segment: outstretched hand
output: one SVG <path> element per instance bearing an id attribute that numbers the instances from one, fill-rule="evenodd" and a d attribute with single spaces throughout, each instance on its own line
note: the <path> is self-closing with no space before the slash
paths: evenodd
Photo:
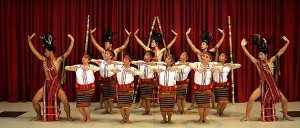
<path id="1" fill-rule="evenodd" d="M 186 33 L 187 36 L 190 32 L 191 30 L 191 29 L 190 27 Z"/>
<path id="2" fill-rule="evenodd" d="M 282 38 L 285 42 L 289 42 L 290 41 L 286 38 L 288 37 L 283 36 Z"/>
<path id="3" fill-rule="evenodd" d="M 72 35 L 70 34 L 68 34 L 69 39 L 72 41 L 74 41 L 74 39 Z"/>
<path id="4" fill-rule="evenodd" d="M 97 28 L 94 28 L 92 31 L 90 28 L 90 34 L 91 34 L 95 32 Z"/>
<path id="5" fill-rule="evenodd" d="M 125 29 L 126 34 L 129 36 L 131 35 L 131 32 L 129 32 Z"/>
<path id="6" fill-rule="evenodd" d="M 172 30 L 171 29 L 172 33 L 174 33 L 175 36 L 179 35 L 174 31 Z"/>
<path id="7" fill-rule="evenodd" d="M 223 35 L 224 32 L 225 31 L 219 28 L 218 29 Z"/>
<path id="8" fill-rule="evenodd" d="M 137 34 L 139 30 L 140 29 L 137 29 L 134 34 L 134 35 L 138 35 Z"/>
<path id="9" fill-rule="evenodd" d="M 246 46 L 247 44 L 246 38 L 245 40 L 244 38 L 241 42 L 241 46 Z"/>
<path id="10" fill-rule="evenodd" d="M 28 40 L 31 41 L 31 40 L 35 35 L 35 33 L 33 33 L 30 37 L 28 34 Z"/>

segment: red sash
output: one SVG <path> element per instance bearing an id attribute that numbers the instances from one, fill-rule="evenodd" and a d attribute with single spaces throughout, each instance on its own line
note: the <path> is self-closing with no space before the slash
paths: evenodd
<path id="1" fill-rule="evenodd" d="M 265 81 L 262 81 L 261 84 L 262 89 L 261 92 L 261 100 L 262 106 L 261 104 L 262 109 L 261 120 L 264 121 L 276 121 L 277 119 L 275 109 L 275 104 L 279 102 L 280 96 L 280 92 L 277 87 L 277 85 L 274 79 L 274 78 L 270 72 L 271 72 L 270 68 L 269 68 L 268 64 L 263 61 L 258 62 L 258 64 L 261 74 L 264 77 Z M 266 109 L 267 108 L 269 109 Z"/>

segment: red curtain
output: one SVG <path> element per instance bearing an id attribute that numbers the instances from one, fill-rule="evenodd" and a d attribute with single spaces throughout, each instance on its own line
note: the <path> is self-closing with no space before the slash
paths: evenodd
<path id="1" fill-rule="evenodd" d="M 27 36 L 35 32 L 37 35 L 33 40 L 33 44 L 42 55 L 44 52 L 43 46 L 39 43 L 38 34 L 42 34 L 45 32 L 52 32 L 56 38 L 55 45 L 57 50 L 56 55 L 60 56 L 66 51 L 70 43 L 67 34 L 72 34 L 75 39 L 75 45 L 70 55 L 66 60 L 67 65 L 71 65 L 80 63 L 84 50 L 87 15 L 90 15 L 90 24 L 91 28 L 98 28 L 94 35 L 97 41 L 102 45 L 102 32 L 104 27 L 108 27 L 118 32 L 114 39 L 114 48 L 123 44 L 127 36 L 123 29 L 126 29 L 133 34 L 137 29 L 140 29 L 138 36 L 146 43 L 148 39 L 151 24 L 154 16 L 159 16 L 162 25 L 162 29 L 165 33 L 165 39 L 167 44 L 171 41 L 174 36 L 170 30 L 176 31 L 179 35 L 175 44 L 170 51 L 178 56 L 185 50 L 191 53 L 190 61 L 197 61 L 196 56 L 187 44 L 185 34 L 188 28 L 193 28 L 189 36 L 196 46 L 199 47 L 200 37 L 202 29 L 206 29 L 213 33 L 216 41 L 211 44 L 210 49 L 214 46 L 221 37 L 218 28 L 225 30 L 226 36 L 220 50 L 229 52 L 229 45 L 227 16 L 231 16 L 232 30 L 233 58 L 234 62 L 242 64 L 242 67 L 234 72 L 235 94 L 236 101 L 241 102 L 247 101 L 251 94 L 258 86 L 259 77 L 256 68 L 245 55 L 241 48 L 240 43 L 243 38 L 247 38 L 254 33 L 259 33 L 266 37 L 274 36 L 274 40 L 269 46 L 269 57 L 275 55 L 285 42 L 280 38 L 284 35 L 291 41 L 285 53 L 280 57 L 281 73 L 278 86 L 289 101 L 299 101 L 300 98 L 299 93 L 299 41 L 300 33 L 299 20 L 300 4 L 298 0 L 182 0 L 1 0 L 0 5 L 0 23 L 1 61 L 0 72 L 0 101 L 18 102 L 19 101 L 30 101 L 39 88 L 42 87 L 45 78 L 42 66 L 42 62 L 37 59 L 30 50 L 27 41 Z M 70 101 L 75 101 L 75 92 L 74 86 L 75 80 L 75 74 L 68 71 L 67 80 L 63 87 Z M 129 46 L 123 51 L 134 53 L 136 58 L 142 59 L 144 51 L 131 35 Z M 89 52 L 93 53 L 95 58 L 101 58 L 100 53 L 89 43 Z M 255 46 L 249 43 L 246 47 L 256 58 L 257 54 Z M 95 101 L 100 96 L 97 92 Z M 190 77 L 191 81 L 194 79 Z"/>

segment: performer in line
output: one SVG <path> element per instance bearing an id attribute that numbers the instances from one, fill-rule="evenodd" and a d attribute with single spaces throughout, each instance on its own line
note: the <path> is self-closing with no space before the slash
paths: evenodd
<path id="1" fill-rule="evenodd" d="M 69 71 L 75 71 L 76 75 L 76 85 L 75 83 L 76 91 L 76 102 L 77 100 L 76 107 L 80 109 L 79 110 L 83 117 L 83 122 L 90 122 L 91 120 L 90 115 L 90 111 L 89 106 L 91 105 L 91 101 L 94 95 L 95 91 L 95 87 L 94 80 L 95 82 L 94 72 L 98 71 L 101 69 L 95 65 L 89 64 L 91 57 L 90 55 L 86 53 L 82 58 L 82 64 L 79 64 L 71 66 L 66 66 L 65 69 Z"/>
<path id="2" fill-rule="evenodd" d="M 141 75 L 138 81 L 140 92 L 140 99 L 145 109 L 145 113 L 144 111 L 143 115 L 152 115 L 150 108 L 151 108 L 151 101 L 150 101 L 153 96 L 153 91 L 156 81 L 155 77 L 154 76 L 154 71 L 149 69 L 149 66 L 157 65 L 156 64 L 155 62 L 151 62 L 152 58 L 156 55 L 151 51 L 146 51 L 145 55 L 144 56 L 144 60 L 137 61 L 133 61 L 130 63 L 137 65 L 140 72 L 143 72 L 143 75 Z"/>
<path id="3" fill-rule="evenodd" d="M 273 62 L 277 61 L 287 48 L 289 44 L 289 40 L 284 36 L 282 37 L 283 39 L 286 43 L 285 44 L 274 57 L 273 55 L 269 60 L 268 57 L 268 50 L 267 45 L 269 42 L 268 43 L 266 39 L 261 39 L 259 35 L 257 35 L 257 37 L 253 42 L 258 48 L 258 57 L 259 59 L 254 58 L 248 51 L 245 46 L 247 45 L 247 43 L 246 39 L 241 40 L 241 45 L 243 50 L 247 56 L 255 65 L 260 75 L 261 79 L 259 87 L 252 93 L 248 101 L 246 109 L 246 113 L 245 117 L 241 119 L 241 121 L 245 121 L 249 120 L 250 112 L 252 108 L 253 103 L 260 95 L 261 97 L 261 121 L 265 122 L 265 121 L 269 122 L 270 121 L 277 121 L 278 119 L 276 115 L 275 106 L 275 104 L 279 102 L 279 99 L 282 103 L 283 116 L 283 120 L 295 121 L 294 120 L 294 119 L 288 115 L 287 116 L 288 101 L 278 88 L 273 76 L 274 70 L 274 66 Z"/>
<path id="4" fill-rule="evenodd" d="M 115 57 L 114 51 L 112 50 L 107 50 L 104 55 L 104 60 L 100 59 L 97 60 L 93 59 L 90 61 L 98 64 L 100 68 L 100 74 L 99 78 L 100 82 L 100 86 L 102 93 L 103 98 L 105 106 L 105 112 L 104 110 L 103 114 L 113 114 L 112 107 L 113 109 L 113 103 L 116 93 L 116 86 L 117 82 L 116 81 L 116 77 L 115 73 L 111 71 L 116 65 L 117 64 L 116 61 L 114 61 L 111 59 Z"/>
<path id="5" fill-rule="evenodd" d="M 186 66 L 187 65 L 174 66 L 175 62 L 177 62 L 177 59 L 175 55 L 169 55 L 165 60 L 165 65 L 152 66 L 148 67 L 158 73 L 159 81 L 159 87 L 158 85 L 159 93 L 159 99 L 161 115 L 162 115 L 163 119 L 161 122 L 162 124 L 169 123 L 167 124 L 172 124 L 173 122 L 171 118 L 173 113 L 174 106 L 176 98 L 176 87 L 177 89 L 176 83 L 176 79 L 175 79 L 177 72 L 185 68 Z M 167 121 L 166 115 L 168 115 L 168 119 Z"/>
<path id="6" fill-rule="evenodd" d="M 208 123 L 207 116 L 210 111 L 211 95 L 212 95 L 211 88 L 213 87 L 213 83 L 211 79 L 212 75 L 211 69 L 212 69 L 214 65 L 212 63 L 208 63 L 212 60 L 213 57 L 211 52 L 204 52 L 201 59 L 202 61 L 200 62 L 190 63 L 190 67 L 195 70 L 194 81 L 194 86 L 193 84 L 195 100 L 198 105 L 198 112 L 200 117 L 199 119 L 199 123 Z"/>
<path id="7" fill-rule="evenodd" d="M 40 37 L 40 41 L 43 45 L 45 49 L 45 56 L 41 55 L 35 48 L 32 43 L 31 39 L 35 36 L 34 32 L 30 37 L 28 34 L 28 43 L 30 48 L 34 55 L 38 57 L 38 59 L 42 61 L 46 79 L 44 83 L 43 87 L 40 88 L 35 95 L 32 100 L 32 103 L 37 115 L 36 117 L 31 120 L 33 121 L 38 120 L 49 121 L 58 120 L 61 118 L 60 115 L 60 110 L 59 103 L 57 99 L 57 96 L 63 104 L 66 114 L 69 121 L 73 121 L 73 119 L 70 114 L 70 107 L 65 93 L 61 87 L 61 83 L 58 81 L 61 79 L 61 75 L 59 73 L 61 62 L 63 62 L 65 58 L 67 58 L 71 52 L 74 45 L 74 39 L 69 33 L 68 36 L 71 41 L 70 45 L 66 53 L 65 53 L 61 56 L 57 58 L 55 55 L 55 53 L 54 38 L 52 34 L 47 32 L 42 36 L 44 37 Z M 41 109 L 39 102 L 42 98 L 43 100 L 43 104 Z"/>
<path id="8" fill-rule="evenodd" d="M 190 27 L 186 33 L 186 38 L 188 43 L 192 49 L 196 54 L 199 62 L 201 62 L 201 57 L 203 53 L 208 51 L 213 52 L 217 52 L 219 47 L 220 47 L 224 39 L 225 35 L 224 31 L 220 29 L 218 29 L 222 34 L 222 36 L 220 40 L 218 42 L 215 47 L 208 50 L 209 43 L 210 44 L 213 40 L 211 38 L 212 34 L 211 34 L 206 30 L 205 29 L 202 33 L 201 40 L 202 40 L 200 48 L 201 48 L 200 50 L 195 46 L 189 37 L 190 31 L 191 33 L 191 29 Z M 192 100 L 191 105 L 188 109 L 188 110 L 192 110 L 194 108 L 195 98 L 193 95 L 192 98 L 193 96 Z M 215 108 L 215 105 L 214 96 L 213 94 L 212 101 L 212 108 Z M 216 55 L 216 59 L 218 57 L 217 53 Z"/>
<path id="9" fill-rule="evenodd" d="M 172 32 L 175 36 L 171 42 L 167 45 L 167 48 L 164 48 L 160 49 L 159 46 L 163 41 L 163 36 L 165 36 L 161 33 L 154 31 L 152 33 L 151 39 L 152 38 L 151 42 L 151 46 L 150 48 L 145 45 L 139 38 L 137 35 L 139 30 L 139 28 L 134 34 L 134 36 L 138 43 L 142 46 L 145 51 L 151 51 L 155 53 L 155 57 L 152 59 L 155 61 L 162 61 L 162 58 L 164 53 L 166 49 L 170 49 L 172 47 L 176 40 L 178 35 L 175 31 L 171 30 Z"/>
<path id="10" fill-rule="evenodd" d="M 115 57 L 112 58 L 112 60 L 117 60 L 117 56 L 119 52 L 120 52 L 127 47 L 131 33 L 129 32 L 125 29 L 125 31 L 127 35 L 127 37 L 123 45 L 122 46 L 115 49 L 113 49 L 113 39 L 116 32 L 113 32 L 109 29 L 105 29 L 105 31 L 103 35 L 103 41 L 105 42 L 104 47 L 104 48 L 99 45 L 95 39 L 93 35 L 93 34 L 96 30 L 96 28 L 92 30 L 90 30 L 90 34 L 91 40 L 93 44 L 96 48 L 102 55 L 103 59 L 107 50 L 111 50 L 115 52 L 114 53 Z M 93 110 L 97 110 L 102 109 L 103 100 L 103 96 L 101 92 L 100 99 L 100 105 Z"/>
<path id="11" fill-rule="evenodd" d="M 236 64 L 226 63 L 229 57 L 227 53 L 223 52 L 222 51 L 219 57 L 219 62 L 214 62 L 215 67 L 220 67 L 218 68 L 214 68 L 211 70 L 213 73 L 213 79 L 215 83 L 214 86 L 214 92 L 216 97 L 215 101 L 218 103 L 217 106 L 217 112 L 216 116 L 224 116 L 224 114 L 223 113 L 226 107 L 229 100 L 230 84 L 227 77 L 228 77 L 228 75 L 231 70 L 231 69 L 235 69 L 240 68 L 241 65 L 240 64 Z"/>
<path id="12" fill-rule="evenodd" d="M 191 69 L 189 66 L 189 62 L 186 61 L 190 58 L 190 53 L 188 52 L 182 52 L 182 54 L 180 56 L 180 61 L 176 62 L 175 65 L 177 66 L 182 65 L 186 65 L 186 66 L 183 70 L 179 71 L 177 75 L 176 76 L 176 83 L 177 87 L 176 94 L 177 104 L 178 110 L 178 114 L 185 114 L 184 108 L 185 109 L 186 100 L 187 88 L 189 84 L 189 81 L 188 76 Z"/>
<path id="13" fill-rule="evenodd" d="M 117 84 L 118 98 L 118 107 L 122 108 L 120 109 L 122 117 L 121 123 L 131 123 L 130 118 L 129 120 L 131 104 L 133 103 L 134 82 L 134 76 L 137 75 L 143 75 L 143 73 L 139 71 L 135 68 L 130 66 L 130 65 L 134 58 L 132 54 L 127 54 L 123 60 L 124 65 L 119 65 L 112 69 L 111 70 L 116 73 L 118 85 Z"/>

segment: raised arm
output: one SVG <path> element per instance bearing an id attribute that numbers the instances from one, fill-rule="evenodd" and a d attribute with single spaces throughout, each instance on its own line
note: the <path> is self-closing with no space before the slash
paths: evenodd
<path id="1" fill-rule="evenodd" d="M 168 44 L 167 48 L 169 49 L 173 46 L 176 41 L 178 35 L 175 31 L 171 30 L 172 32 L 172 34 L 173 32 L 175 36 L 172 41 Z M 167 49 L 164 48 L 162 49 L 161 50 L 161 51 L 165 51 Z"/>
<path id="2" fill-rule="evenodd" d="M 225 34 L 223 30 L 219 29 L 218 30 L 222 33 L 222 37 L 221 38 L 215 47 L 209 50 L 209 51 L 213 52 L 217 51 L 215 50 L 220 47 L 224 40 Z"/>
<path id="3" fill-rule="evenodd" d="M 66 58 L 68 57 L 72 50 L 74 45 L 74 37 L 73 39 L 72 35 L 68 34 L 68 36 L 71 41 L 71 43 L 67 51 L 67 52 L 64 53 L 63 57 Z"/>
<path id="4" fill-rule="evenodd" d="M 105 49 L 103 48 L 99 45 L 98 44 L 93 35 L 93 34 L 96 29 L 96 28 L 92 30 L 90 30 L 90 34 L 91 40 L 93 44 L 100 53 L 104 54 L 105 53 Z"/>
<path id="5" fill-rule="evenodd" d="M 65 70 L 70 71 L 74 71 L 78 68 L 80 68 L 78 66 L 74 65 L 72 66 L 67 66 L 66 65 Z"/>
<path id="6" fill-rule="evenodd" d="M 282 38 L 286 43 L 285 44 L 279 51 L 276 55 L 271 57 L 270 61 L 273 62 L 276 60 L 276 57 L 280 57 L 285 51 L 287 48 L 289 44 L 289 40 L 284 36 Z"/>
<path id="7" fill-rule="evenodd" d="M 129 42 L 129 37 L 130 39 L 131 32 L 128 32 L 125 28 L 125 31 L 127 35 L 127 37 L 123 45 L 120 47 L 114 50 L 117 55 L 120 51 L 121 51 L 126 48 Z"/>
<path id="8" fill-rule="evenodd" d="M 134 36 L 137 41 L 142 47 L 143 49 L 147 51 L 151 49 L 149 48 L 145 45 L 144 44 L 139 38 L 137 35 L 137 34 L 139 30 L 139 28 L 134 34 Z"/>
<path id="9" fill-rule="evenodd" d="M 188 43 L 192 49 L 196 54 L 200 54 L 200 50 L 196 48 L 193 44 L 194 43 L 190 40 L 189 36 L 188 36 L 191 30 L 191 29 L 190 27 L 186 33 L 186 38 Z"/>
<path id="10" fill-rule="evenodd" d="M 242 48 L 248 58 L 256 65 L 257 63 L 257 59 L 254 58 L 248 51 L 245 46 L 247 45 L 247 43 L 246 39 L 243 39 L 241 43 Z"/>
<path id="11" fill-rule="evenodd" d="M 33 45 L 31 39 L 32 41 L 32 39 L 35 35 L 35 33 L 33 33 L 30 37 L 28 34 L 28 43 L 30 48 L 34 55 L 38 57 L 38 59 L 44 61 L 45 59 L 45 57 L 40 54 L 35 48 Z"/>

